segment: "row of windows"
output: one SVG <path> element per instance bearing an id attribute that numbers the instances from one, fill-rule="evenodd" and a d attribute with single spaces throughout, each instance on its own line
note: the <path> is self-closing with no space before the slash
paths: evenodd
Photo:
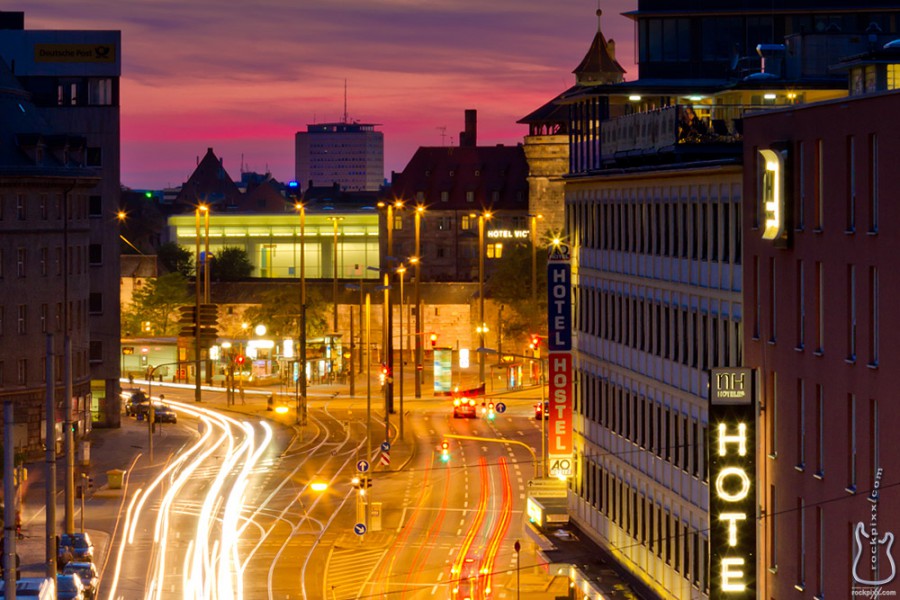
<path id="1" fill-rule="evenodd" d="M 68 258 L 68 274 L 73 275 L 87 273 L 89 265 L 102 265 L 102 244 L 90 244 L 87 248 L 80 246 L 72 246 Z M 50 248 L 42 247 L 38 249 L 38 267 L 40 276 L 45 277 L 49 276 L 52 270 L 54 275 L 59 276 L 63 275 L 63 269 L 64 255 L 62 247 L 55 247 L 51 261 L 50 254 Z M 21 247 L 16 249 L 16 277 L 23 278 L 28 276 L 29 253 L 27 248 Z M 4 277 L 7 270 L 3 249 L 0 249 L 0 278 Z"/>
<path id="2" fill-rule="evenodd" d="M 8 218 L 23 221 L 35 218 L 43 220 L 62 220 L 64 212 L 63 208 L 65 204 L 64 194 L 39 193 L 36 196 L 22 193 L 15 194 L 0 194 L 0 221 Z M 88 216 L 97 217 L 102 215 L 101 195 L 77 195 L 70 198 L 67 206 L 68 220 L 83 219 Z"/>
<path id="3" fill-rule="evenodd" d="M 708 592 L 709 579 L 707 571 L 709 552 L 709 542 L 707 537 L 683 521 L 666 508 L 650 499 L 588 457 L 583 457 L 584 467 L 581 472 L 577 493 L 595 508 L 634 539 L 636 543 L 644 546 L 698 588 Z"/>
<path id="4" fill-rule="evenodd" d="M 708 476 L 705 462 L 707 426 L 698 419 L 684 414 L 608 379 L 580 371 L 579 376 L 584 392 L 582 410 L 585 418 L 597 423 L 694 477 L 707 481 Z"/>
<path id="5" fill-rule="evenodd" d="M 493 190 L 486 195 L 491 204 L 499 204 L 501 200 L 501 192 L 497 190 Z M 465 194 L 466 203 L 474 203 L 476 199 L 476 191 L 468 190 Z M 439 196 L 440 202 L 447 203 L 450 199 L 450 190 L 442 190 Z M 426 202 L 426 195 L 424 191 L 417 191 L 415 194 L 415 199 L 417 203 L 422 203 Z M 524 200 L 524 191 L 516 191 L 515 196 L 515 202 L 521 202 Z"/>
<path id="6" fill-rule="evenodd" d="M 15 379 L 9 379 L 5 369 L 5 364 L 13 362 L 0 360 L 0 388 L 11 385 L 25 386 L 40 383 L 46 383 L 47 360 L 46 356 L 42 356 L 39 361 L 22 358 L 15 359 Z M 74 350 L 72 356 L 72 366 L 75 379 L 81 379 L 87 375 L 87 357 L 84 351 Z M 56 383 L 63 383 L 64 367 L 64 355 L 53 355 L 53 378 Z M 98 361 L 102 358 L 94 358 L 94 342 L 91 342 L 90 357 L 91 362 Z M 39 363 L 39 372 L 35 373 L 29 371 L 34 368 L 35 363 Z"/>
<path id="7" fill-rule="evenodd" d="M 658 201 L 639 197 L 633 201 L 609 201 L 574 203 L 570 206 L 571 215 L 569 220 L 576 244 L 583 248 L 626 252 L 687 259 L 741 264 L 741 222 L 739 205 L 728 200 L 704 199 L 681 202 Z M 659 194 L 659 190 L 646 190 L 646 195 Z M 705 186 L 704 193 L 712 191 Z"/>
<path id="8" fill-rule="evenodd" d="M 866 365 L 873 367 L 879 365 L 880 341 L 880 276 L 878 267 L 859 268 L 853 264 L 845 265 L 843 279 L 832 271 L 827 274 L 824 262 L 815 261 L 810 275 L 804 260 L 798 259 L 794 265 L 793 280 L 789 285 L 795 286 L 794 293 L 795 349 L 803 350 L 811 334 L 814 339 L 814 352 L 818 355 L 824 354 L 826 324 L 835 322 L 833 313 L 826 316 L 827 296 L 836 292 L 840 287 L 844 287 L 846 313 L 840 321 L 845 324 L 845 355 L 847 363 L 855 363 L 860 347 L 859 340 L 861 327 L 865 333 Z M 769 258 L 765 275 L 759 257 L 754 257 L 752 280 L 752 292 L 755 304 L 753 320 L 753 338 L 760 339 L 764 332 L 770 343 L 776 343 L 779 333 L 778 310 L 788 296 L 778 283 L 784 280 L 784 274 L 778 274 L 778 264 L 774 258 Z M 763 298 L 763 289 L 759 283 L 767 276 L 767 298 Z M 811 311 L 813 319 L 813 332 L 808 331 L 807 316 Z M 763 323 L 762 305 L 766 301 L 768 323 Z M 838 279 L 839 283 L 835 284 L 832 279 Z M 865 293 L 859 291 L 864 285 Z"/>
<path id="9" fill-rule="evenodd" d="M 797 179 L 799 184 L 798 193 L 793 202 L 793 210 L 790 217 L 797 232 L 804 231 L 811 216 L 813 230 L 817 232 L 825 231 L 825 194 L 834 194 L 844 200 L 842 228 L 846 234 L 856 233 L 861 208 L 858 201 L 864 191 L 866 206 L 864 220 L 867 234 L 876 234 L 879 228 L 879 146 L 877 134 L 872 133 L 866 136 L 847 136 L 842 150 L 826 156 L 824 143 L 821 139 L 812 141 L 799 141 L 796 146 L 795 166 L 800 171 Z M 829 172 L 845 173 L 846 178 L 842 189 L 825 189 L 825 174 Z M 765 208 L 762 204 L 762 194 L 758 194 L 758 199 L 752 227 L 757 230 L 764 219 Z M 757 161 L 757 173 L 765 167 L 759 153 L 754 153 Z M 833 211 L 828 217 L 836 217 Z"/>
<path id="10" fill-rule="evenodd" d="M 68 302 L 69 309 L 68 318 L 70 330 L 84 330 L 86 327 L 85 314 L 102 314 L 103 308 L 103 297 L 101 293 L 91 293 L 87 302 L 78 300 Z M 43 303 L 39 305 L 38 317 L 38 325 L 41 333 L 47 333 L 52 331 L 59 332 L 63 330 L 63 302 L 58 302 L 53 305 Z M 24 336 L 29 330 L 29 304 L 20 304 L 15 307 L 16 333 Z M 0 336 L 5 335 L 5 307 L 0 305 Z"/>
<path id="11" fill-rule="evenodd" d="M 578 331 L 691 367 L 705 370 L 715 367 L 740 365 L 742 360 L 742 340 L 740 322 L 721 316 L 670 305 L 651 298 L 636 297 L 610 291 L 576 286 L 575 293 L 577 310 L 576 327 Z"/>

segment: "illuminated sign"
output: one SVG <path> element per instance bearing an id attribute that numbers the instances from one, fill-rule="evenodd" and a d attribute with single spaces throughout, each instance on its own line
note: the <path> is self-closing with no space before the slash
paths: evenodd
<path id="1" fill-rule="evenodd" d="M 756 535 L 755 404 L 751 369 L 746 368 L 712 369 L 708 440 L 710 544 L 710 600 L 748 600 L 756 598 Z"/>
<path id="2" fill-rule="evenodd" d="M 548 287 L 548 347 L 550 351 L 570 351 L 572 346 L 571 269 L 569 258 L 568 247 L 564 246 L 551 247 L 548 263 L 547 277 Z"/>
<path id="3" fill-rule="evenodd" d="M 528 239 L 531 233 L 527 230 L 515 230 L 491 229 L 486 232 L 487 237 L 490 239 Z"/>
<path id="4" fill-rule="evenodd" d="M 434 391 L 435 395 L 446 395 L 452 392 L 452 349 L 448 348 L 435 348 L 433 353 Z"/>
<path id="5" fill-rule="evenodd" d="M 789 215 L 785 183 L 787 179 L 785 158 L 786 152 L 776 149 L 760 149 L 759 153 L 763 161 L 763 167 L 760 173 L 759 189 L 760 203 L 763 209 L 763 239 L 771 240 L 780 246 L 787 245 L 789 232 L 788 221 Z"/>
<path id="6" fill-rule="evenodd" d="M 548 444 L 549 472 L 551 476 L 561 478 L 573 476 L 573 418 L 572 325 L 572 289 L 570 255 L 566 245 L 555 245 L 550 248 L 548 258 L 548 332 L 547 343 L 549 351 L 548 358 L 549 395 L 548 406 Z"/>

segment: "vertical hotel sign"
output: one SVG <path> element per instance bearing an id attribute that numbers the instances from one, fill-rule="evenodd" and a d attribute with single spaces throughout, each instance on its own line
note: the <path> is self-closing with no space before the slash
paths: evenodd
<path id="1" fill-rule="evenodd" d="M 756 598 L 756 511 L 755 428 L 756 404 L 752 382 L 753 374 L 750 368 L 712 369 L 708 440 L 710 544 L 710 600 L 750 600 Z"/>
<path id="2" fill-rule="evenodd" d="M 548 364 L 549 374 L 548 448 L 549 474 L 554 477 L 568 477 L 573 475 L 572 458 L 573 454 L 572 341 L 572 299 L 571 265 L 568 245 L 552 245 L 549 250 L 548 261 Z"/>

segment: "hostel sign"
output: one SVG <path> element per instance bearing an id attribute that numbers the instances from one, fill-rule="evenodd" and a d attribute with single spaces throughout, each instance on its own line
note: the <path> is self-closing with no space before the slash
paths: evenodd
<path id="1" fill-rule="evenodd" d="M 756 406 L 752 380 L 753 374 L 750 368 L 712 369 L 708 441 L 710 544 L 710 600 L 750 600 L 756 598 L 756 521 L 755 416 Z"/>
<path id="2" fill-rule="evenodd" d="M 548 360 L 549 374 L 548 439 L 549 474 L 553 477 L 568 477 L 573 475 L 572 460 L 573 450 L 572 343 L 571 265 L 568 246 L 556 245 L 550 247 L 548 259 Z"/>

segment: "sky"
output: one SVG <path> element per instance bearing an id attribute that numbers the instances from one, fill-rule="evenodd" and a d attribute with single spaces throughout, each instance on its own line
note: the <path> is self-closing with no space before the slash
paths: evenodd
<path id="1" fill-rule="evenodd" d="M 515 122 L 575 83 L 572 73 L 585 54 L 597 30 L 597 0 L 255 0 L 30 0 L 4 9 L 25 11 L 25 29 L 121 30 L 122 36 L 121 119 L 121 168 L 123 185 L 136 189 L 156 189 L 181 185 L 192 173 L 198 160 L 212 147 L 232 178 L 239 181 L 241 170 L 271 174 L 280 182 L 294 179 L 294 134 L 312 123 L 340 121 L 343 117 L 345 80 L 349 121 L 378 124 L 384 135 L 385 177 L 402 170 L 419 146 L 457 145 L 466 109 L 478 110 L 478 145 L 520 144 L 528 128 Z M 633 22 L 620 14 L 636 8 L 637 0 L 600 0 L 604 36 L 616 40 L 618 60 L 627 71 L 626 80 L 635 80 Z"/>

